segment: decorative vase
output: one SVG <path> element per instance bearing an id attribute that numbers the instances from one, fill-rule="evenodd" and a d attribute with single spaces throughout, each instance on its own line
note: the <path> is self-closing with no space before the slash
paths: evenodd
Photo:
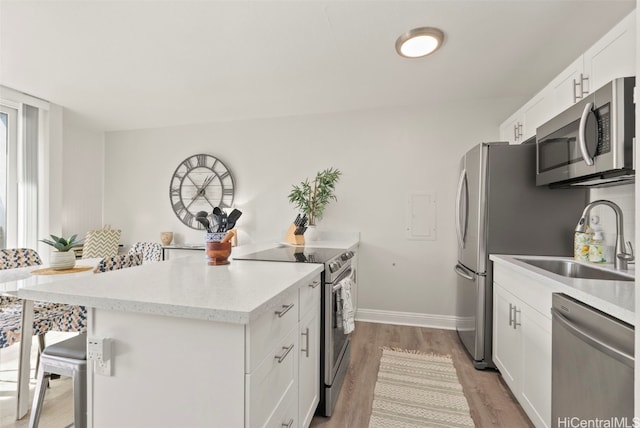
<path id="1" fill-rule="evenodd" d="M 317 226 L 313 225 L 308 225 L 306 230 L 304 234 L 305 241 L 317 241 L 318 239 L 318 233 Z"/>
<path id="2" fill-rule="evenodd" d="M 75 266 L 76 260 L 74 251 L 70 251 L 62 252 L 56 251 L 51 253 L 50 268 L 54 270 L 66 270 L 71 269 Z"/>
<path id="3" fill-rule="evenodd" d="M 162 244 L 166 246 L 171 244 L 173 237 L 173 232 L 161 232 L 160 235 L 160 239 Z"/>

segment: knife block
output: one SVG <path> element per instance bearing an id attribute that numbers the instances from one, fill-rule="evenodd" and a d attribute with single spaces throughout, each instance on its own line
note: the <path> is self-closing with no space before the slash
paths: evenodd
<path id="1" fill-rule="evenodd" d="M 286 242 L 293 245 L 304 245 L 305 243 L 304 239 L 304 235 L 295 235 L 294 233 L 298 226 L 294 225 L 296 224 L 291 224 L 291 225 L 288 230 L 285 237 L 285 242 Z"/>

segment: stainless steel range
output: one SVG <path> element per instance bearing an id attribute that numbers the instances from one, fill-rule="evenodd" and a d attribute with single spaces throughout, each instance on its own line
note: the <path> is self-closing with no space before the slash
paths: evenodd
<path id="1" fill-rule="evenodd" d="M 320 400 L 317 413 L 323 416 L 331 416 L 348 368 L 350 352 L 350 335 L 344 332 L 342 317 L 342 308 L 340 288 L 342 280 L 351 276 L 355 281 L 355 271 L 352 267 L 351 260 L 354 256 L 354 252 L 342 250 L 344 249 L 281 246 L 233 258 L 239 260 L 314 263 L 324 263 L 324 270 L 321 275 L 322 282 L 321 305 L 321 348 L 320 368 L 321 382 Z"/>

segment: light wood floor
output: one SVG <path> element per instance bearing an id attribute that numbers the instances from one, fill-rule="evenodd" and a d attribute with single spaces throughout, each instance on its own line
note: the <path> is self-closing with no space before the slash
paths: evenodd
<path id="1" fill-rule="evenodd" d="M 363 428 L 368 426 L 372 406 L 374 389 L 383 346 L 393 347 L 451 356 L 471 410 L 471 415 L 477 427 L 482 428 L 496 427 L 511 428 L 528 428 L 533 426 L 502 381 L 497 371 L 480 371 L 475 369 L 460 343 L 455 331 L 405 326 L 357 322 L 352 339 L 350 366 L 332 418 L 314 417 L 311 426 L 315 428 Z"/>
<path id="2" fill-rule="evenodd" d="M 315 428 L 367 428 L 369 420 L 382 345 L 445 355 L 451 355 L 470 407 L 472 417 L 479 428 L 501 427 L 508 428 L 531 428 L 531 424 L 495 371 L 479 371 L 474 369 L 454 331 L 403 326 L 357 322 L 355 331 L 353 335 L 350 366 L 332 418 L 314 417 L 311 426 Z M 47 394 L 40 424 L 40 428 L 67 428 L 73 421 L 71 383 L 65 378 L 52 381 Z M 5 428 L 27 427 L 28 416 L 19 421 L 15 421 L 15 398 L 11 395 L 16 386 L 7 374 L 17 366 L 17 352 L 12 353 L 5 348 L 0 354 L 0 427 Z"/>

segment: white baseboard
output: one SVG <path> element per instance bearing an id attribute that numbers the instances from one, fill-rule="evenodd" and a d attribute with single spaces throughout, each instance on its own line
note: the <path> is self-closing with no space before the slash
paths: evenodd
<path id="1" fill-rule="evenodd" d="M 457 317 L 448 315 L 438 315 L 418 313 L 400 312 L 380 310 L 359 308 L 356 314 L 356 320 L 358 321 L 402 325 L 455 330 Z"/>

